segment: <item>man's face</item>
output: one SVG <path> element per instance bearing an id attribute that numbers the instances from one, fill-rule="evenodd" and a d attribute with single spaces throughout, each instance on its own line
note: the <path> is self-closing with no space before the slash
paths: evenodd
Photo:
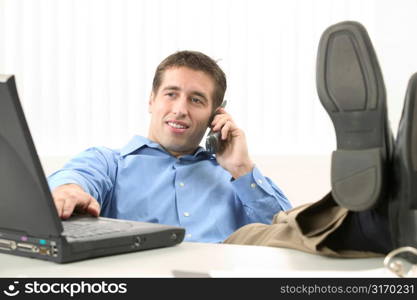
<path id="1" fill-rule="evenodd" d="M 165 70 L 162 78 L 162 82 L 156 94 L 152 93 L 149 102 L 149 112 L 152 114 L 148 137 L 151 140 L 158 143 L 173 155 L 177 157 L 181 155 L 190 154 L 195 151 L 204 135 L 212 112 L 213 101 L 212 97 L 214 89 L 214 83 L 213 79 L 203 72 L 190 69 L 186 67 L 175 67 Z"/>

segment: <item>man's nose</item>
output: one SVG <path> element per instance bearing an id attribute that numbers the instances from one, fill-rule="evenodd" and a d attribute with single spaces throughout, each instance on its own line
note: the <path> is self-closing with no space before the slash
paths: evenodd
<path id="1" fill-rule="evenodd" d="M 185 96 L 181 96 L 175 101 L 172 109 L 174 114 L 178 117 L 182 117 L 188 114 L 188 102 L 186 97 Z"/>

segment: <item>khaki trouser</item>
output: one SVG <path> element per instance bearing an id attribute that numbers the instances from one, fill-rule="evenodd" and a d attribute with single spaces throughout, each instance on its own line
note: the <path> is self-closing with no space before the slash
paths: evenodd
<path id="1" fill-rule="evenodd" d="M 382 256 L 384 254 L 369 252 L 350 250 L 342 250 L 334 251 L 326 246 L 326 240 L 335 230 L 341 226 L 349 212 L 348 210 L 337 205 L 329 193 L 324 198 L 317 202 L 300 206 L 288 211 L 282 211 L 275 215 L 271 225 L 257 223 L 245 225 L 229 236 L 224 242 L 230 244 L 255 245 L 289 248 L 296 249 L 310 253 L 328 256 L 358 258 Z"/>

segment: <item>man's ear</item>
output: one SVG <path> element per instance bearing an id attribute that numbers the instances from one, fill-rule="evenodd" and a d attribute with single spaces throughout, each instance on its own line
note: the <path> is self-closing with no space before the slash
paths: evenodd
<path id="1" fill-rule="evenodd" d="M 153 92 L 152 91 L 149 98 L 148 107 L 148 112 L 151 113 L 152 113 L 152 105 L 154 101 L 154 98 L 155 96 Z"/>

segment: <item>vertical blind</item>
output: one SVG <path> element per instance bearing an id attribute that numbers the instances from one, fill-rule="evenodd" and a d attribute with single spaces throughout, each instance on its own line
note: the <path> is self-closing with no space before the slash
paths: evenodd
<path id="1" fill-rule="evenodd" d="M 202 51 L 218 61 L 228 77 L 228 89 L 226 95 L 229 110 L 237 123 L 246 132 L 251 153 L 256 155 L 291 154 L 326 154 L 335 147 L 335 135 L 330 120 L 319 102 L 315 86 L 315 65 L 317 46 L 321 34 L 329 25 L 346 20 L 357 20 L 366 26 L 371 36 L 382 37 L 378 32 L 378 11 L 387 14 L 388 6 L 381 10 L 382 1 L 372 0 L 281 0 L 65 0 L 0 0 L 0 73 L 15 75 L 21 99 L 38 151 L 42 155 L 71 155 L 91 146 L 122 147 L 135 134 L 147 135 L 149 116 L 147 107 L 154 70 L 159 62 L 173 52 L 184 49 Z"/>

